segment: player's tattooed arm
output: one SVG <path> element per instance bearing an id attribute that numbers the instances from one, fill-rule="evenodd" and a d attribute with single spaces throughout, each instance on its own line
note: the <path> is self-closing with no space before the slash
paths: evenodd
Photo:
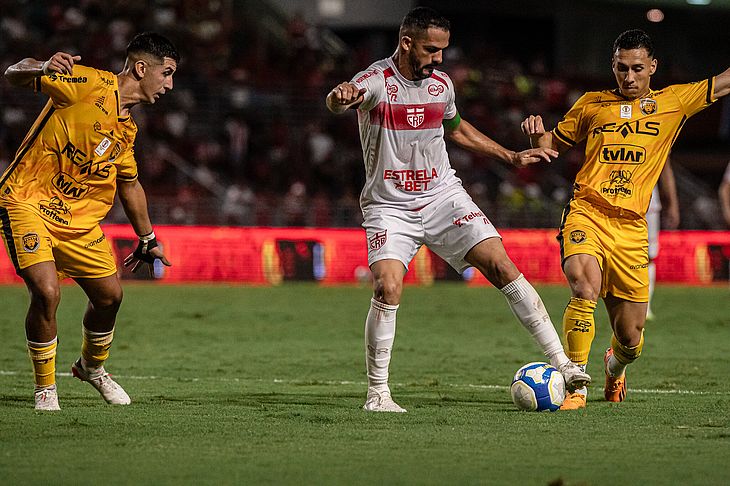
<path id="1" fill-rule="evenodd" d="M 730 94 L 730 68 L 729 68 L 723 72 L 715 77 L 714 82 L 714 88 L 713 95 L 715 99 L 723 97 Z"/>
<path id="2" fill-rule="evenodd" d="M 71 75 L 73 71 L 73 65 L 82 58 L 76 54 L 76 56 L 63 52 L 58 52 L 45 61 L 41 61 L 31 58 L 24 59 L 13 65 L 9 66 L 5 72 L 6 79 L 14 86 L 31 86 L 34 79 L 41 76 L 55 73 Z"/>
<path id="3" fill-rule="evenodd" d="M 349 108 L 358 106 L 364 99 L 364 94 L 366 90 L 363 88 L 358 88 L 354 83 L 344 82 L 333 88 L 328 94 L 326 98 L 326 106 L 331 112 L 337 114 L 342 113 Z"/>

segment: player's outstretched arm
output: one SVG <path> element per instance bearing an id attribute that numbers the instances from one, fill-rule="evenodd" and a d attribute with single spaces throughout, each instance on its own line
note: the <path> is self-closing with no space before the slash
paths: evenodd
<path id="1" fill-rule="evenodd" d="M 717 99 L 725 96 L 730 94 L 730 67 L 722 73 L 716 76 L 715 77 L 713 96 Z"/>
<path id="2" fill-rule="evenodd" d="M 352 83 L 347 82 L 343 82 L 332 89 L 328 94 L 326 98 L 326 106 L 332 113 L 339 114 L 344 112 L 349 108 L 358 106 L 363 101 L 365 90 L 364 88 L 360 89 Z"/>
<path id="3" fill-rule="evenodd" d="M 63 52 L 57 52 L 49 59 L 45 61 L 41 61 L 31 58 L 27 58 L 7 68 L 5 72 L 6 79 L 14 86 L 31 86 L 34 79 L 41 76 L 55 73 L 71 75 L 73 71 L 73 65 L 82 58 L 76 54 L 76 56 Z"/>
<path id="4" fill-rule="evenodd" d="M 145 192 L 138 180 L 130 182 L 118 181 L 118 194 L 126 215 L 139 238 L 139 243 L 134 252 L 126 257 L 124 261 L 124 266 L 132 266 L 132 271 L 136 272 L 143 263 L 153 264 L 155 259 L 160 259 L 165 266 L 172 266 L 158 245 L 149 216 Z"/>
<path id="5" fill-rule="evenodd" d="M 550 162 L 552 158 L 557 157 L 559 153 L 549 148 L 535 148 L 519 152 L 512 151 L 502 146 L 478 130 L 472 125 L 465 120 L 461 119 L 456 127 L 446 130 L 445 136 L 464 149 L 504 161 L 518 167 L 523 167 L 530 164 L 542 161 Z"/>

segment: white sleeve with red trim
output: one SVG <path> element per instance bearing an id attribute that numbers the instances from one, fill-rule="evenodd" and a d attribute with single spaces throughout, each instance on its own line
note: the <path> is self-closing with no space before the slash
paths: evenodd
<path id="1" fill-rule="evenodd" d="M 358 107 L 359 110 L 367 112 L 378 104 L 381 100 L 385 98 L 385 78 L 381 69 L 373 64 L 365 70 L 360 72 L 353 77 L 351 81 L 354 84 L 360 89 L 365 89 L 364 98 L 363 102 Z"/>
<path id="2" fill-rule="evenodd" d="M 452 81 L 450 77 L 445 73 L 439 71 L 440 78 L 447 82 L 447 86 L 448 98 L 443 117 L 446 120 L 450 120 L 454 118 L 458 113 L 455 101 L 456 98 L 455 93 L 455 89 Z"/>

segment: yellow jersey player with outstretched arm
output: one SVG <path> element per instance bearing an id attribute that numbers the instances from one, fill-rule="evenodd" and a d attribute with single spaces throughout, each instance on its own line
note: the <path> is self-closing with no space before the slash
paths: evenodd
<path id="1" fill-rule="evenodd" d="M 129 395 L 104 369 L 112 343 L 117 313 L 123 297 L 111 248 L 99 225 L 111 207 L 117 194 L 139 239 L 138 248 L 124 260 L 135 270 L 143 264 L 153 264 L 156 258 L 166 265 L 170 265 L 156 239 L 148 213 L 145 193 L 138 180 L 133 148 L 137 129 L 129 109 L 140 103 L 153 103 L 173 87 L 172 78 L 180 58 L 175 48 L 165 37 L 152 33 L 136 35 L 128 46 L 124 69 L 118 74 L 79 65 L 80 56 L 59 51 L 46 61 L 27 58 L 7 68 L 5 78 L 15 86 L 30 87 L 49 96 L 49 100 L 23 141 L 14 159 L 0 180 L 0 232 L 11 260 L 29 290 L 30 303 L 25 322 L 27 343 L 35 378 L 35 406 L 36 410 L 52 411 L 60 409 L 55 378 L 57 339 L 56 310 L 60 301 L 59 277 L 69 276 L 83 289 L 89 300 L 82 324 L 81 356 L 70 366 L 74 376 L 92 385 L 108 404 L 125 405 L 131 402 Z"/>
<path id="2" fill-rule="evenodd" d="M 564 211 L 558 236 L 561 249 L 562 266 L 572 294 L 563 316 L 564 343 L 569 357 L 578 365 L 586 366 L 595 331 L 593 314 L 599 297 L 604 299 L 613 331 L 611 345 L 604 355 L 605 386 L 604 395 L 608 401 L 621 402 L 626 396 L 625 368 L 640 356 L 644 341 L 644 329 L 649 293 L 649 259 L 646 214 L 653 189 L 656 185 L 672 146 L 687 119 L 730 92 L 730 69 L 712 78 L 693 83 L 674 85 L 654 91 L 648 85 L 658 65 L 651 38 L 642 30 L 631 30 L 620 34 L 613 46 L 612 67 L 618 86 L 616 90 L 585 93 L 552 131 L 545 131 L 541 116 L 530 116 L 522 122 L 522 129 L 535 146 L 553 148 L 562 152 L 585 140 L 585 161 L 576 177 L 573 196 Z M 584 387 L 568 395 L 561 409 L 585 408 L 587 391 Z"/>

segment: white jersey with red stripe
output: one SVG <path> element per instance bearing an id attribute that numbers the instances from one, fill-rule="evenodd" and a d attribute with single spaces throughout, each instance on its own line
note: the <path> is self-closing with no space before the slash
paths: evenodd
<path id="1" fill-rule="evenodd" d="M 354 76 L 351 82 L 361 89 L 365 88 L 364 99 L 358 108 L 358 118 L 366 175 L 366 181 L 359 201 L 363 210 L 372 204 L 392 206 L 409 210 L 422 208 L 438 195 L 443 195 L 445 191 L 461 188 L 461 183 L 450 163 L 446 149 L 442 121 L 457 116 L 453 83 L 445 73 L 435 70 L 430 77 L 419 81 L 411 81 L 401 76 L 391 57 L 376 62 L 363 71 Z"/>

